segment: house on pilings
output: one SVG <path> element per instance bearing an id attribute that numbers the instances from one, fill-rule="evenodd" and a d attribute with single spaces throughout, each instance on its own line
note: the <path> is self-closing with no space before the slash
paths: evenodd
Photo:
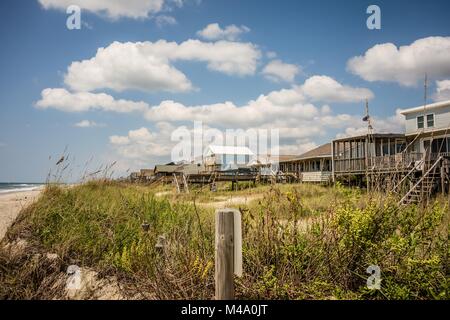
<path id="1" fill-rule="evenodd" d="M 333 140 L 332 149 L 333 179 L 367 186 L 380 188 L 386 191 L 398 193 L 402 195 L 401 203 L 419 202 L 429 198 L 431 194 L 438 192 L 448 192 L 449 188 L 450 162 L 450 101 L 445 101 L 403 110 L 399 113 L 405 116 L 405 134 L 370 134 Z"/>
<path id="2" fill-rule="evenodd" d="M 337 139 L 332 141 L 333 180 L 352 182 L 361 185 L 369 179 L 369 175 L 376 174 L 378 175 L 396 173 L 408 171 L 411 163 L 421 158 L 418 154 L 404 152 L 406 148 L 406 139 L 403 133 L 377 133 Z"/>

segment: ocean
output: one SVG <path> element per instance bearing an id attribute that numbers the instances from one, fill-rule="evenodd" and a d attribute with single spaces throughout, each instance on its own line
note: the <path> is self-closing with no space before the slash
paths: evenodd
<path id="1" fill-rule="evenodd" d="M 12 192 L 25 191 L 29 191 L 34 190 L 45 184 L 43 183 L 8 183 L 0 182 L 0 194 L 3 194 Z"/>

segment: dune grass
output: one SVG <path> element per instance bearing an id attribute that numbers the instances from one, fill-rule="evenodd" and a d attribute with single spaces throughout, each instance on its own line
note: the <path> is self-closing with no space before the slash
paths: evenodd
<path id="1" fill-rule="evenodd" d="M 73 263 L 94 268 L 104 274 L 113 274 L 149 299 L 212 299 L 214 294 L 214 209 L 194 205 L 194 201 L 205 202 L 220 197 L 258 195 L 263 196 L 245 205 L 238 205 L 243 215 L 243 243 L 244 277 L 236 279 L 237 298 L 269 299 L 448 299 L 448 256 L 449 252 L 448 241 L 449 212 L 444 200 L 434 202 L 424 209 L 414 206 L 398 207 L 395 200 L 385 195 L 368 195 L 358 189 L 312 185 L 292 185 L 258 186 L 234 192 L 222 188 L 217 192 L 192 189 L 190 194 L 155 196 L 159 192 L 171 190 L 167 186 L 155 188 L 108 181 L 95 181 L 69 188 L 49 185 L 37 202 L 24 210 L 6 236 L 9 241 L 25 237 L 38 245 L 43 252 L 56 252 L 63 262 L 61 268 Z M 379 265 L 382 273 L 381 290 L 368 290 L 366 269 L 371 265 Z M 4 270 L 4 276 L 0 276 L 1 296 L 16 299 L 21 293 L 13 288 L 15 282 L 7 282 L 14 270 Z M 165 249 L 162 253 L 155 245 L 164 239 Z M 148 224 L 148 231 L 144 230 L 143 224 Z"/>

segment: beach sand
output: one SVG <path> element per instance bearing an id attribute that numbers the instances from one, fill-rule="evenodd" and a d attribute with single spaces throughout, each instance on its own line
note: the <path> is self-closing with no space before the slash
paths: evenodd
<path id="1" fill-rule="evenodd" d="M 12 224 L 19 213 L 21 209 L 25 207 L 31 203 L 37 198 L 41 191 L 41 189 L 36 189 L 38 190 L 13 192 L 4 194 L 0 194 L 0 240 L 3 238 L 8 228 Z"/>

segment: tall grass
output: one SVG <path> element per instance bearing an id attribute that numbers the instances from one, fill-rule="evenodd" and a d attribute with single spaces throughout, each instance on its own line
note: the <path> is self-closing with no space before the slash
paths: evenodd
<path id="1" fill-rule="evenodd" d="M 240 208 L 243 216 L 243 245 L 244 277 L 235 280 L 238 298 L 270 299 L 334 299 L 338 298 L 359 299 L 448 299 L 448 238 L 449 210 L 441 201 L 424 208 L 414 206 L 398 207 L 395 200 L 385 196 L 367 195 L 357 189 L 349 189 L 338 185 L 334 188 L 306 185 L 255 188 L 251 193 L 264 192 L 263 198 Z M 154 189 L 108 181 L 91 182 L 69 188 L 49 185 L 37 202 L 24 210 L 7 235 L 9 240 L 27 236 L 42 247 L 42 251 L 58 253 L 63 263 L 62 268 L 73 263 L 94 268 L 104 274 L 114 274 L 130 288 L 148 298 L 165 299 L 211 299 L 214 294 L 214 231 L 213 210 L 196 206 L 190 197 L 169 198 L 157 197 Z M 382 273 L 381 290 L 369 290 L 366 286 L 368 265 L 379 265 Z M 21 297 L 10 280 L 13 270 L 5 270 L 5 276 L 0 275 L 1 296 L 10 298 Z M 158 238 L 166 240 L 164 250 L 157 249 Z M 214 197 L 214 193 L 203 189 L 205 199 Z M 142 224 L 150 226 L 146 232 Z"/>

